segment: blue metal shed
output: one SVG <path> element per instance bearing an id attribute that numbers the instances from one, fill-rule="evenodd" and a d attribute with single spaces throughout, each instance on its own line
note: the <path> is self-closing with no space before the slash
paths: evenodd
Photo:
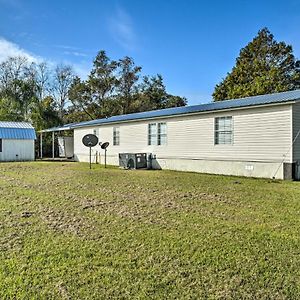
<path id="1" fill-rule="evenodd" d="M 17 161 L 34 160 L 34 142 L 36 138 L 35 128 L 30 123 L 24 122 L 12 122 L 0 121 L 0 161 Z"/>

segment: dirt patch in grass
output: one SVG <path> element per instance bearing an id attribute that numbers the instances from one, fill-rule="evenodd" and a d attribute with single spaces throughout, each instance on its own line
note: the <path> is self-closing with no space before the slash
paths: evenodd
<path id="1" fill-rule="evenodd" d="M 73 234 L 80 236 L 84 236 L 93 231 L 94 226 L 87 222 L 84 218 L 77 215 L 49 208 L 48 209 L 40 210 L 38 213 L 43 222 L 54 231 L 66 233 Z"/>
<path id="2" fill-rule="evenodd" d="M 95 166 L 90 171 L 87 164 L 33 163 L 0 164 L 0 299 L 213 299 L 300 299 L 300 256 L 299 252 L 300 204 L 300 183 L 279 181 L 277 185 L 269 180 L 263 180 L 166 171 L 140 171 L 124 172 L 116 168 Z"/>

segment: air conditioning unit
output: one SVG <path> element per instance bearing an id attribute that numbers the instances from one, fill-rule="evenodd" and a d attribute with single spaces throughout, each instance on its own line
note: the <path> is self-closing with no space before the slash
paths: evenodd
<path id="1" fill-rule="evenodd" d="M 127 169 L 151 169 L 151 163 L 152 155 L 148 153 L 119 153 L 119 166 L 124 168 Z"/>

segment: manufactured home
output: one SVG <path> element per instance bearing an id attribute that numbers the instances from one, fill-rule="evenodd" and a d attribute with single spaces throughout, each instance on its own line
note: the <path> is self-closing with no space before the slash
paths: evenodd
<path id="1" fill-rule="evenodd" d="M 32 125 L 28 123 L 24 122 L 4 122 L 0 121 L 0 161 L 30 161 L 35 159 L 35 144 L 36 134 L 34 129 Z"/>
<path id="2" fill-rule="evenodd" d="M 114 165 L 119 165 L 122 154 L 146 153 L 153 169 L 166 169 L 230 175 L 285 179 L 300 179 L 300 90 L 229 100 L 192 106 L 180 107 L 116 116 L 107 118 L 66 125 L 56 128 L 44 129 L 42 133 L 51 132 L 73 131 L 73 156 L 76 161 L 84 162 L 89 160 L 89 149 L 83 145 L 82 138 L 87 134 L 96 134 L 101 142 L 111 143 L 107 149 L 107 163 Z M 103 162 L 104 150 L 98 145 L 92 148 L 92 162 Z"/>

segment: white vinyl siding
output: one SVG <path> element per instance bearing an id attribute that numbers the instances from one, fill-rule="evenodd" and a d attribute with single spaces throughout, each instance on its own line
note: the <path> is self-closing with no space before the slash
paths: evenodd
<path id="1" fill-rule="evenodd" d="M 107 155 L 117 164 L 118 162 L 118 153 L 152 153 L 156 155 L 157 159 L 173 159 L 182 160 L 182 166 L 186 165 L 184 159 L 224 161 L 248 161 L 271 162 L 281 162 L 284 154 L 288 153 L 284 162 L 291 162 L 291 152 L 288 151 L 291 145 L 291 121 L 292 104 L 283 104 L 271 106 L 243 109 L 239 109 L 230 111 L 230 116 L 232 116 L 234 123 L 234 142 L 230 148 L 228 145 L 221 144 L 216 147 L 214 134 L 215 118 L 228 116 L 228 112 L 219 112 L 198 114 L 157 119 L 152 121 L 146 120 L 119 123 L 120 131 L 122 135 L 122 141 L 120 147 L 108 147 Z M 80 160 L 81 153 L 88 161 L 88 150 L 83 146 L 81 141 L 83 136 L 91 131 L 89 128 L 74 129 L 75 157 L 77 154 Z M 167 144 L 162 147 L 157 144 L 157 125 L 151 126 L 151 145 L 149 145 L 149 124 L 167 123 Z M 99 126 L 102 140 L 112 142 L 112 125 L 107 124 Z M 99 147 L 95 147 L 91 150 L 104 153 Z"/>
<path id="2" fill-rule="evenodd" d="M 225 144 L 232 144 L 233 142 L 233 127 L 232 118 L 231 116 L 227 116 L 225 117 L 216 117 L 215 120 L 215 143 L 216 145 Z"/>
<path id="3" fill-rule="evenodd" d="M 115 146 L 119 146 L 120 144 L 120 128 L 118 127 L 113 127 L 113 145 Z"/>

